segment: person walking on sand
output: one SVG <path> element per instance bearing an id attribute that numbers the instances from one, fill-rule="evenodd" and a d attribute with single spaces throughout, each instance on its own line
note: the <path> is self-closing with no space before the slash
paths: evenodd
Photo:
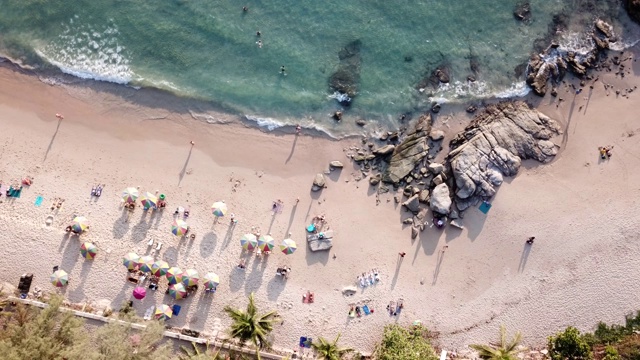
<path id="1" fill-rule="evenodd" d="M 532 245 L 535 239 L 535 237 L 533 236 L 531 237 L 529 237 L 526 242 L 528 245 Z"/>
<path id="2" fill-rule="evenodd" d="M 405 257 L 404 256 L 406 255 L 406 252 L 399 252 L 399 255 L 401 259 Z"/>

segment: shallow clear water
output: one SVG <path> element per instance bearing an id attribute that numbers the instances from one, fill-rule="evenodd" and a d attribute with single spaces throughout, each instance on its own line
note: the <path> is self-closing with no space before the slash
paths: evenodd
<path id="1" fill-rule="evenodd" d="M 348 43 L 360 40 L 358 93 L 345 115 L 350 118 L 362 118 L 390 122 L 402 113 L 427 106 L 432 100 L 463 101 L 474 98 L 520 93 L 527 90 L 514 73 L 514 68 L 528 59 L 534 40 L 545 35 L 553 15 L 576 5 L 577 0 L 531 0 L 532 20 L 527 25 L 514 19 L 513 12 L 517 0 L 386 0 L 315 1 L 303 0 L 260 1 L 181 0 L 147 1 L 116 0 L 0 0 L 0 46 L 11 55 L 52 64 L 66 72 L 81 77 L 167 89 L 180 95 L 211 100 L 227 109 L 258 119 L 272 118 L 281 122 L 302 122 L 340 131 L 328 115 L 342 106 L 330 97 L 329 78 L 340 66 L 339 53 Z M 450 68 L 451 84 L 437 88 L 428 87 L 421 93 L 416 85 L 440 64 Z M 477 82 L 471 84 L 465 80 L 471 73 L 470 58 L 478 64 Z M 279 73 L 282 65 L 286 67 L 286 77 Z M 256 42 L 261 39 L 262 49 Z"/>

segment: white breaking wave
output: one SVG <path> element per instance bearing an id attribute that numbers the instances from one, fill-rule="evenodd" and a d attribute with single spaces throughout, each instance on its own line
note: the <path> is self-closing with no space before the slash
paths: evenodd
<path id="1" fill-rule="evenodd" d="M 46 61 L 59 68 L 62 72 L 82 78 L 126 84 L 134 80 L 134 74 L 130 67 L 130 62 L 125 55 L 127 49 L 118 42 L 118 30 L 114 23 L 104 28 L 94 28 L 89 25 L 80 25 L 76 15 L 75 20 L 71 19 L 60 36 L 41 48 L 35 49 L 36 53 Z"/>

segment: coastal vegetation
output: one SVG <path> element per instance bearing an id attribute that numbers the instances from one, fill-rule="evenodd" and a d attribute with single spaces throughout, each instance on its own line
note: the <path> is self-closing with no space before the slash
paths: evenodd
<path id="1" fill-rule="evenodd" d="M 506 328 L 502 325 L 500 328 L 500 338 L 498 343 L 494 344 L 476 344 L 470 345 L 471 348 L 477 351 L 480 358 L 487 360 L 517 360 L 518 347 L 522 338 L 522 334 L 517 331 L 512 340 L 508 341 L 507 336 Z"/>
<path id="2" fill-rule="evenodd" d="M 242 343 L 251 342 L 256 348 L 256 354 L 258 359 L 260 359 L 260 350 L 269 346 L 269 342 L 267 338 L 269 334 L 273 329 L 273 324 L 277 316 L 277 311 L 270 311 L 263 314 L 259 314 L 255 302 L 253 292 L 248 296 L 248 303 L 245 311 L 228 306 L 224 308 L 225 312 L 229 315 L 233 322 L 230 329 L 230 335 Z"/>
<path id="3" fill-rule="evenodd" d="M 339 360 L 343 358 L 343 356 L 354 351 L 353 349 L 349 348 L 342 348 L 338 346 L 338 342 L 340 338 L 340 334 L 338 334 L 334 340 L 330 341 L 322 337 L 320 337 L 318 341 L 312 343 L 312 347 L 318 355 L 318 359 L 325 360 Z"/>
<path id="4" fill-rule="evenodd" d="M 403 359 L 410 360 L 433 360 L 438 359 L 430 341 L 430 333 L 426 328 L 420 325 L 409 328 L 402 327 L 396 324 L 388 325 L 384 328 L 383 338 L 376 348 L 374 355 L 374 359 L 385 360 Z"/>

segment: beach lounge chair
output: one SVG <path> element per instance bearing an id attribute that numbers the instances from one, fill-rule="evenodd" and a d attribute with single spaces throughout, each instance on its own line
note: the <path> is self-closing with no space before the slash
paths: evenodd
<path id="1" fill-rule="evenodd" d="M 147 309 L 143 318 L 145 320 L 150 320 L 153 315 L 154 309 L 155 311 L 155 306 L 151 306 L 151 307 Z"/>
<path id="2" fill-rule="evenodd" d="M 362 309 L 366 315 L 370 315 L 371 313 L 371 312 L 368 306 L 365 304 L 362 308 Z"/>
<path id="3" fill-rule="evenodd" d="M 162 245 L 161 241 L 160 243 L 159 241 L 156 247 L 156 250 L 159 251 L 161 249 Z"/>
<path id="4" fill-rule="evenodd" d="M 173 313 L 174 316 L 178 316 L 180 312 L 181 308 L 181 306 L 176 304 L 175 303 L 172 307 Z"/>
<path id="5" fill-rule="evenodd" d="M 105 186 L 104 184 L 102 185 L 98 185 L 98 186 L 95 191 L 94 195 L 97 197 L 100 197 L 102 192 L 104 186 Z"/>
<path id="6" fill-rule="evenodd" d="M 148 243 L 149 248 L 150 247 L 154 245 L 153 244 L 154 240 L 152 239 L 150 239 Z"/>
<path id="7" fill-rule="evenodd" d="M 356 315 L 359 317 L 360 317 L 362 316 L 362 312 L 360 306 L 356 306 L 355 311 L 356 311 Z"/>

